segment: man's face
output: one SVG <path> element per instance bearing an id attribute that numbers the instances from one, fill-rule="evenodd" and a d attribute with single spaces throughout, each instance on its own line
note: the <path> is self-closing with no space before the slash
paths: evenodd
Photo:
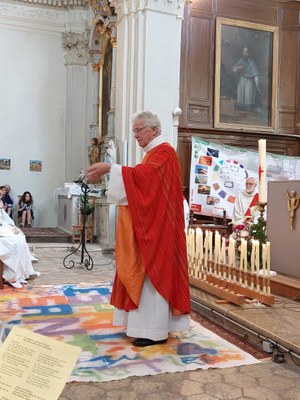
<path id="1" fill-rule="evenodd" d="M 244 48 L 243 50 L 243 54 L 242 54 L 244 59 L 247 60 L 248 60 L 249 56 L 249 52 L 248 48 Z"/>
<path id="2" fill-rule="evenodd" d="M 133 131 L 134 137 L 137 141 L 140 147 L 144 148 L 158 135 L 156 127 L 151 127 L 145 126 L 144 121 L 140 120 L 139 120 L 134 123 L 133 127 Z"/>
<path id="3" fill-rule="evenodd" d="M 255 181 L 252 179 L 247 179 L 246 182 L 246 191 L 248 194 L 252 194 L 254 192 L 256 185 Z"/>
<path id="4" fill-rule="evenodd" d="M 5 185 L 5 191 L 7 195 L 9 193 L 11 189 L 9 185 Z"/>

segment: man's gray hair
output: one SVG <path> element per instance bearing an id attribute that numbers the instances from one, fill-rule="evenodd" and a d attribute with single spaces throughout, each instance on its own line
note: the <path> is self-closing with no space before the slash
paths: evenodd
<path id="1" fill-rule="evenodd" d="M 132 115 L 132 122 L 134 125 L 137 121 L 141 120 L 143 121 L 145 126 L 150 127 L 154 127 L 158 130 L 157 131 L 159 135 L 161 132 L 161 123 L 157 115 L 149 111 L 142 111 Z"/>

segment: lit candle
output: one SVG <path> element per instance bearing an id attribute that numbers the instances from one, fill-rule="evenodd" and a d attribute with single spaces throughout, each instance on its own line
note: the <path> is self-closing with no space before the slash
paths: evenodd
<path id="1" fill-rule="evenodd" d="M 243 276 L 243 270 L 244 272 L 244 283 L 247 284 L 247 242 L 245 239 L 241 239 L 240 260 L 240 266 L 239 283 L 241 284 L 243 280 L 242 278 Z"/>
<path id="2" fill-rule="evenodd" d="M 228 253 L 229 259 L 229 267 L 232 268 L 233 281 L 237 280 L 236 279 L 235 262 L 235 245 L 236 247 L 235 239 L 234 239 L 231 237 L 230 236 L 229 243 L 229 249 Z"/>
<path id="3" fill-rule="evenodd" d="M 260 288 L 260 251 L 260 245 L 259 240 L 255 240 L 255 263 L 256 281 L 256 288 L 259 292 Z"/>
<path id="4" fill-rule="evenodd" d="M 270 242 L 267 241 L 266 244 L 267 249 L 266 250 L 267 266 L 267 276 L 270 277 Z"/>
<path id="5" fill-rule="evenodd" d="M 267 255 L 266 249 L 267 250 L 266 244 L 262 244 L 262 258 L 263 276 L 263 293 L 266 293 L 266 279 L 265 281 L 267 269 L 266 267 L 267 261 L 266 255 Z"/>
<path id="6" fill-rule="evenodd" d="M 196 228 L 196 255 L 197 263 L 200 267 L 202 266 L 203 256 L 203 233 L 201 229 L 200 228 Z"/>
<path id="7" fill-rule="evenodd" d="M 213 240 L 213 236 L 211 231 L 208 231 L 208 245 L 209 259 L 210 263 L 209 264 L 209 273 L 212 274 L 212 251 L 213 249 L 212 244 Z"/>
<path id="8" fill-rule="evenodd" d="M 204 243 L 204 247 L 205 251 L 204 256 L 204 264 L 205 272 L 207 272 L 208 260 L 208 231 L 206 231 L 206 233 Z"/>
<path id="9" fill-rule="evenodd" d="M 194 266 L 195 250 L 195 244 L 194 229 L 191 228 L 190 231 L 190 239 L 191 253 L 191 257 L 192 267 Z"/>
<path id="10" fill-rule="evenodd" d="M 220 245 L 221 245 L 220 239 L 220 235 L 218 231 L 216 231 L 215 234 L 215 244 L 214 253 L 215 267 L 215 271 L 217 275 L 219 275 L 219 271 L 220 257 L 221 249 Z"/>
<path id="11" fill-rule="evenodd" d="M 259 202 L 263 203 L 267 202 L 266 183 L 266 140 L 261 138 L 258 142 L 259 158 Z"/>
<path id="12" fill-rule="evenodd" d="M 220 261 L 222 265 L 223 271 L 223 278 L 226 279 L 226 247 L 226 241 L 225 237 L 222 237 L 222 241 L 221 252 Z"/>
<path id="13" fill-rule="evenodd" d="M 254 272 L 255 258 L 255 241 L 253 238 L 251 241 L 252 245 L 251 258 L 251 274 L 255 273 Z"/>
<path id="14" fill-rule="evenodd" d="M 212 261 L 212 256 L 213 244 L 212 246 L 213 240 L 213 235 L 211 231 L 209 231 L 209 252 L 210 252 L 209 256 L 209 260 Z"/>

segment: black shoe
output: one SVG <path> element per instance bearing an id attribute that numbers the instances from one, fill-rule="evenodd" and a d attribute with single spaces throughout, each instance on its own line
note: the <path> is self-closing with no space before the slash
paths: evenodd
<path id="1" fill-rule="evenodd" d="M 137 347 L 145 347 L 154 345 L 163 344 L 167 342 L 167 339 L 156 341 L 151 340 L 151 339 L 142 338 L 138 338 L 133 341 L 133 345 Z"/>

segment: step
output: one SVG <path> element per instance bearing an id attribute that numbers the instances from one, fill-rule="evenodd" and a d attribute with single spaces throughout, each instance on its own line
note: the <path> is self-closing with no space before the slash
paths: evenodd
<path id="1" fill-rule="evenodd" d="M 35 243 L 39 242 L 46 243 L 71 243 L 72 241 L 72 235 L 65 232 L 57 228 L 47 228 L 49 227 L 41 228 L 36 228 L 32 227 L 34 228 L 23 228 L 21 229 L 24 234 L 26 237 L 26 241 L 29 243 Z"/>
<path id="2" fill-rule="evenodd" d="M 272 276 L 270 282 L 271 280 L 271 290 L 272 294 L 274 294 L 292 299 L 295 299 L 296 301 L 300 301 L 300 278 L 287 275 L 280 273 L 279 272 L 276 276 Z"/>

